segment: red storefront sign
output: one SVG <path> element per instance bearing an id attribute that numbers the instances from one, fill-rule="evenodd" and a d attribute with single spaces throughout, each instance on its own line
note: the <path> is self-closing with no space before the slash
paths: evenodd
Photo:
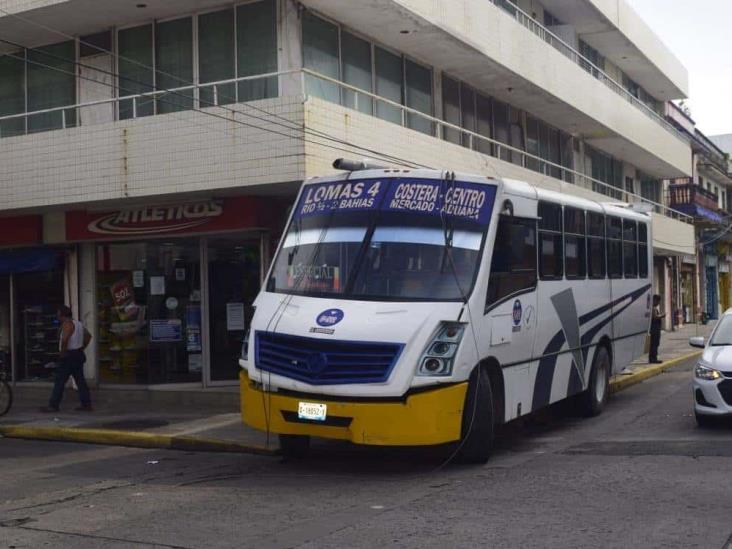
<path id="1" fill-rule="evenodd" d="M 43 240 L 43 218 L 39 215 L 29 215 L 25 216 L 20 216 L 0 218 L 0 246 L 8 246 L 32 244 L 40 244 Z"/>
<path id="2" fill-rule="evenodd" d="M 233 198 L 201 200 L 177 204 L 147 206 L 103 212 L 71 211 L 66 213 L 66 237 L 67 241 L 96 240 L 160 236 L 235 230 L 250 228 L 279 228 L 283 220 L 284 209 L 279 201 L 253 197 L 231 197 Z"/>

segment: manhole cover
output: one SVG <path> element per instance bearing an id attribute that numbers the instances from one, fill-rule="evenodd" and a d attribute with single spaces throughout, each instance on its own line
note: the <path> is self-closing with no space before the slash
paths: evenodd
<path id="1" fill-rule="evenodd" d="M 164 420 L 152 419 L 132 419 L 128 420 L 123 420 L 101 424 L 97 427 L 109 429 L 151 429 L 166 426 L 170 423 Z"/>

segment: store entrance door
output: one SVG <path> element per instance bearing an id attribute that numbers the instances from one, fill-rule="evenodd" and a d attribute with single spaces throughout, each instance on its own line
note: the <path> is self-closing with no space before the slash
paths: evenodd
<path id="1" fill-rule="evenodd" d="M 239 369 L 238 361 L 246 329 L 249 325 L 253 314 L 252 304 L 259 291 L 261 283 L 261 240 L 258 236 L 253 238 L 242 237 L 212 238 L 208 239 L 208 276 L 209 346 L 210 358 L 207 385 L 230 384 L 238 379 Z"/>

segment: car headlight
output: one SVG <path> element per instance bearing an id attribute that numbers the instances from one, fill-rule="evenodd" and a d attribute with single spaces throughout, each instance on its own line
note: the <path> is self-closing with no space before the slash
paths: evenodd
<path id="1" fill-rule="evenodd" d="M 428 344 L 420 360 L 418 371 L 418 375 L 423 376 L 448 376 L 452 374 L 454 359 L 460 342 L 464 333 L 465 326 L 457 323 L 443 322 L 440 326 L 435 335 Z"/>
<path id="2" fill-rule="evenodd" d="M 695 366 L 694 374 L 697 379 L 708 380 L 716 380 L 721 378 L 722 374 L 717 370 L 707 366 L 701 363 L 697 363 L 696 368 Z"/>

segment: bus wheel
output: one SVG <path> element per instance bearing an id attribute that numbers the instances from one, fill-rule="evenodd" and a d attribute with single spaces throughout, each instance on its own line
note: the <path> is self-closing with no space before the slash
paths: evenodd
<path id="1" fill-rule="evenodd" d="M 289 458 L 298 458 L 298 459 L 306 457 L 309 451 L 310 443 L 310 437 L 305 435 L 289 435 L 279 434 L 279 444 L 282 455 Z"/>
<path id="2" fill-rule="evenodd" d="M 601 413 L 607 401 L 610 372 L 610 357 L 606 347 L 600 346 L 595 354 L 591 369 L 588 387 L 584 392 L 579 395 L 578 403 L 580 412 L 587 417 L 595 416 Z"/>
<path id="3" fill-rule="evenodd" d="M 470 376 L 463 412 L 462 423 L 462 437 L 459 452 L 460 461 L 467 463 L 485 463 L 488 459 L 492 448 L 494 433 L 494 420 L 493 397 L 489 374 L 485 368 L 477 367 Z"/>

